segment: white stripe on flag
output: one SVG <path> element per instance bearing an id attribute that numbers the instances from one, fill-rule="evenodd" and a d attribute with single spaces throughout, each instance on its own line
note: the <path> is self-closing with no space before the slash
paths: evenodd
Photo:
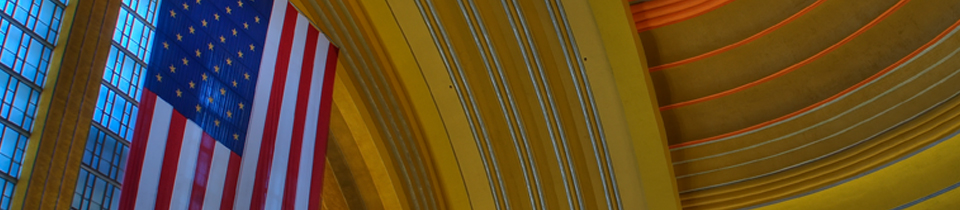
<path id="1" fill-rule="evenodd" d="M 265 209 L 280 209 L 281 207 L 284 190 L 292 136 L 297 96 L 298 91 L 304 53 L 307 31 L 309 24 L 308 20 L 302 15 L 298 15 L 294 35 L 288 67 L 286 82 L 281 103 L 278 129 L 273 161 L 271 165 L 269 178 L 267 196 L 265 202 Z"/>
<path id="2" fill-rule="evenodd" d="M 277 55 L 284 18 L 288 2 L 284 0 L 276 0 L 274 2 L 265 43 L 263 49 L 264 49 L 254 97 L 251 107 L 251 114 L 249 120 L 248 131 L 244 151 L 242 156 L 239 177 L 237 184 L 234 208 L 238 210 L 245 210 L 250 209 L 250 203 L 256 178 L 256 170 L 258 163 L 261 143 L 270 95 L 272 84 L 274 71 L 277 60 Z"/>
<path id="3" fill-rule="evenodd" d="M 202 128 L 191 120 L 187 120 L 185 125 L 183 138 L 176 175 L 174 182 L 173 192 L 171 196 L 170 209 L 188 209 L 190 202 L 190 197 L 192 190 L 200 146 L 200 142 L 202 138 L 203 132 Z"/>
<path id="4" fill-rule="evenodd" d="M 317 46 L 315 50 L 314 62 L 312 79 L 306 114 L 306 119 L 303 140 L 302 151 L 300 159 L 300 164 L 295 201 L 296 209 L 307 209 L 309 202 L 310 181 L 313 175 L 313 159 L 317 136 L 316 130 L 318 122 L 320 103 L 327 57 L 329 49 L 329 42 L 322 33 L 318 38 Z"/>
<path id="5" fill-rule="evenodd" d="M 220 143 L 216 141 L 207 184 L 207 189 L 205 193 L 203 204 L 203 209 L 215 210 L 220 209 L 224 184 L 226 177 L 231 151 Z"/>
<path id="6" fill-rule="evenodd" d="M 151 209 L 155 208 L 158 187 L 160 179 L 160 175 L 170 122 L 173 112 L 173 107 L 163 100 L 158 97 L 156 100 L 151 126 L 149 130 L 149 136 L 143 162 L 140 182 L 135 205 L 135 209 Z"/>

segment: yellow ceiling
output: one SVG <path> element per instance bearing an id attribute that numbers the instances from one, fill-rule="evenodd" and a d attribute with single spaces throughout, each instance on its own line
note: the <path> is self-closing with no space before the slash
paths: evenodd
<path id="1" fill-rule="evenodd" d="M 769 1 L 757 0 L 659 0 L 640 2 L 592 0 L 494 1 L 379 0 L 290 1 L 342 49 L 337 74 L 323 199 L 325 209 L 622 209 L 741 208 L 765 204 L 772 208 L 803 208 L 847 205 L 843 202 L 812 202 L 861 193 L 862 185 L 881 182 L 923 164 L 908 157 L 929 155 L 953 143 L 947 140 L 957 128 L 954 96 L 960 89 L 952 75 L 960 61 L 949 54 L 958 43 L 951 33 L 956 28 L 960 5 L 951 1 L 886 0 L 879 2 L 808 0 Z M 873 206 L 889 209 L 899 202 L 919 198 L 960 179 L 947 174 L 930 177 L 938 182 L 906 190 L 909 194 Z M 950 156 L 937 166 L 958 162 Z M 804 202 L 777 202 L 801 197 Z M 800 196 L 820 190 L 818 196 Z"/>

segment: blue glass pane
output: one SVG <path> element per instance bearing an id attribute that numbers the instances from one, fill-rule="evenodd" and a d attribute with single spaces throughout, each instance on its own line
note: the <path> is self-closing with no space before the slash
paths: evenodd
<path id="1" fill-rule="evenodd" d="M 120 9 L 112 45 L 106 65 L 93 119 L 93 123 L 98 124 L 91 127 L 82 162 L 98 173 L 82 173 L 77 182 L 72 209 L 118 209 L 120 188 L 110 183 L 122 183 L 129 149 L 127 145 L 132 136 L 138 110 L 137 103 L 141 95 L 143 80 L 142 75 L 146 70 L 144 59 L 150 56 L 150 48 L 154 35 L 153 24 L 156 18 L 156 11 L 159 4 L 158 0 L 122 0 L 123 5 Z"/>
<path id="2" fill-rule="evenodd" d="M 90 209 L 96 210 L 107 209 L 116 209 L 118 202 L 116 202 L 120 195 L 120 188 L 115 186 L 85 169 L 81 168 L 74 194 L 74 198 L 71 207 L 75 209 L 87 210 Z"/>
<path id="3" fill-rule="evenodd" d="M 38 39 L 42 39 L 49 43 L 56 43 L 56 37 L 59 31 L 59 26 L 62 19 L 63 5 L 50 0 L 5 0 L 2 4 L 2 8 L 3 12 L 14 19 L 6 21 L 16 21 L 23 30 L 33 31 L 36 35 Z"/>
<path id="4" fill-rule="evenodd" d="M 107 178 L 119 181 L 123 175 L 126 156 L 124 155 L 128 152 L 129 147 L 121 143 L 117 139 L 110 136 L 104 131 L 99 129 L 95 126 L 92 126 L 90 132 L 89 138 L 87 141 L 85 156 L 83 163 L 108 176 Z M 89 155 L 89 159 L 85 157 Z"/>
<path id="5" fill-rule="evenodd" d="M 39 91 L 31 87 L 22 81 L 8 74 L 4 71 L 0 71 L 0 87 L 4 87 L 5 91 L 0 96 L 0 118 L 28 131 L 32 130 L 32 123 L 34 119 L 37 105 L 39 101 Z"/>
<path id="6" fill-rule="evenodd" d="M 141 92 L 141 88 L 142 80 L 141 75 L 146 69 L 139 61 L 139 60 L 130 56 L 115 45 L 111 47 L 110 56 L 108 59 L 103 78 L 105 81 L 111 84 L 124 94 L 131 97 L 131 98 L 138 99 Z"/>
<path id="7" fill-rule="evenodd" d="M 0 209 L 9 209 L 11 200 L 13 195 L 13 191 L 15 186 L 14 184 L 6 180 L 2 179 L 0 179 L 0 192 L 2 192 L 2 195 L 0 195 Z"/>
<path id="8" fill-rule="evenodd" d="M 134 122 L 132 118 L 132 112 L 136 112 L 135 103 L 126 99 L 113 90 L 101 84 L 101 90 L 96 109 L 93 121 L 102 125 L 118 135 L 123 136 L 132 135 L 132 123 Z"/>
<path id="9" fill-rule="evenodd" d="M 28 31 L 13 25 L 10 21 L 4 18 L 0 18 L 0 38 L 2 38 L 2 50 L 0 50 L 0 63 L 4 69 L 21 75 L 26 79 L 31 82 L 38 85 L 43 84 L 47 73 L 49 60 L 53 50 L 50 46 L 30 35 Z"/>
<path id="10" fill-rule="evenodd" d="M 28 139 L 28 137 L 12 128 L 7 126 L 0 125 L 0 151 L 0 172 L 4 173 L 13 177 L 19 177 L 19 169 L 22 163 L 22 156 L 25 149 L 25 143 Z"/>
<path id="11" fill-rule="evenodd" d="M 153 31 L 152 26 L 147 23 L 135 13 L 127 10 L 126 8 L 122 8 L 118 17 L 116 30 L 114 34 L 113 40 L 118 43 L 137 57 L 142 60 L 146 58 L 153 36 Z"/>

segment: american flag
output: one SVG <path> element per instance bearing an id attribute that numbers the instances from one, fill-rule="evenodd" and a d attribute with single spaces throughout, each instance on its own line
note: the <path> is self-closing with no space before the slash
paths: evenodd
<path id="1" fill-rule="evenodd" d="M 333 80 L 338 50 L 286 0 L 163 0 L 159 7 L 156 32 L 132 143 L 122 187 L 120 209 L 319 209 Z"/>

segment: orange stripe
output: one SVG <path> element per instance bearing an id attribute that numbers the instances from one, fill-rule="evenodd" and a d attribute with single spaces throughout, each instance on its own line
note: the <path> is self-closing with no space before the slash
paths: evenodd
<path id="1" fill-rule="evenodd" d="M 905 4 L 911 0 L 901 0 L 889 9 L 866 25 L 856 31 L 839 42 L 816 54 L 802 61 L 770 75 L 755 81 L 728 90 L 703 97 L 691 100 L 660 107 L 661 112 L 662 111 L 668 110 L 699 103 L 719 98 L 736 93 L 761 84 L 772 80 L 778 78 L 804 66 L 823 56 L 845 44 L 863 33 L 880 22 Z"/>
<path id="2" fill-rule="evenodd" d="M 794 112 L 765 122 L 736 131 L 698 140 L 686 142 L 669 146 L 670 149 L 700 144 L 717 140 L 723 138 L 736 135 L 758 129 L 762 127 L 776 123 L 809 111 L 825 104 L 851 92 L 856 89 L 888 73 L 900 65 L 911 59 L 937 42 L 942 39 L 953 30 L 960 26 L 960 19 L 935 38 L 898 61 L 892 64 L 881 71 L 862 81 L 826 99 Z"/>
<path id="3" fill-rule="evenodd" d="M 791 22 L 822 4 L 825 0 L 819 0 L 784 20 L 758 33 L 738 42 L 722 47 L 706 53 L 685 59 L 649 68 L 650 73 L 690 63 L 710 57 L 733 49 L 749 43 L 774 31 Z"/>
<path id="4" fill-rule="evenodd" d="M 686 20 L 699 16 L 732 2 L 734 0 L 716 0 L 712 1 L 708 1 L 707 3 L 698 5 L 689 9 L 655 18 L 636 22 L 635 25 L 639 32 L 650 30 Z"/>
<path id="5" fill-rule="evenodd" d="M 637 4 L 631 5 L 631 12 L 634 13 L 638 13 L 654 9 L 672 4 L 679 2 L 681 2 L 684 0 L 660 0 L 658 1 L 654 1 L 644 2 Z"/>
<path id="6" fill-rule="evenodd" d="M 663 16 L 683 11 L 692 8 L 694 8 L 709 1 L 716 1 L 714 0 L 688 0 L 668 5 L 654 9 L 633 14 L 634 22 L 641 22 Z"/>

